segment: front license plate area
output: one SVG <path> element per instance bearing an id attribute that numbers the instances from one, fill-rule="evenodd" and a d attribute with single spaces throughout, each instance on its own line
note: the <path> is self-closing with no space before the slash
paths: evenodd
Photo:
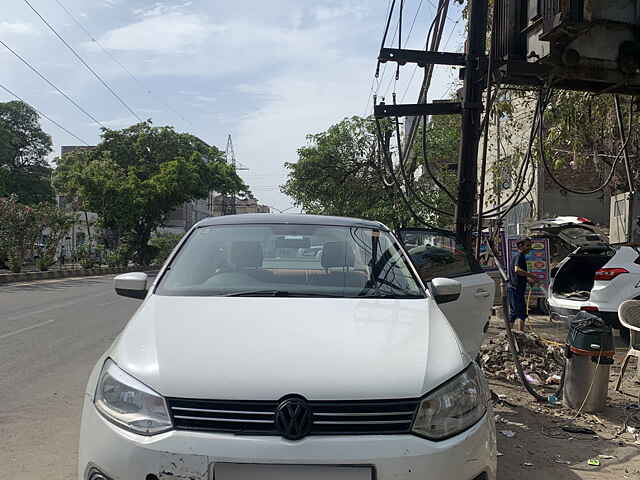
<path id="1" fill-rule="evenodd" d="M 368 466 L 341 466 L 289 465 L 254 464 L 226 463 L 215 463 L 213 470 L 213 480 L 220 480 L 343 480 L 375 480 L 373 467 Z"/>

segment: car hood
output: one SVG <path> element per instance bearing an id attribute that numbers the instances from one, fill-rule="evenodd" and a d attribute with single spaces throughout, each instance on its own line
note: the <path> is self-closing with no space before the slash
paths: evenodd
<path id="1" fill-rule="evenodd" d="M 316 400 L 380 399 L 415 398 L 431 390 L 462 370 L 469 362 L 453 329 L 433 300 L 232 297 L 177 297 L 150 295 L 117 339 L 109 354 L 120 367 L 164 396 L 188 398 L 274 400 L 289 394 L 297 394 Z"/>

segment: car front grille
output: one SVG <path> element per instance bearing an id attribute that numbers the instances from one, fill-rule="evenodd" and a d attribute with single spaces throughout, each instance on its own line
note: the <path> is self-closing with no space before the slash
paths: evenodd
<path id="1" fill-rule="evenodd" d="M 395 434 L 409 433 L 419 399 L 403 400 L 331 401 L 309 401 L 308 405 L 312 413 L 312 424 L 309 435 L 350 435 Z M 271 401 L 241 401 L 203 400 L 168 398 L 167 403 L 176 429 L 198 431 L 231 433 L 241 435 L 280 435 L 275 425 L 275 415 L 279 402 Z"/>

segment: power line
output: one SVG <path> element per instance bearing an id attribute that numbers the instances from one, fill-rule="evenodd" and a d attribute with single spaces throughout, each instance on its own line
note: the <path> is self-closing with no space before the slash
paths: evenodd
<path id="1" fill-rule="evenodd" d="M 46 114 L 39 110 L 34 107 L 4 85 L 0 83 L 0 88 L 20 101 L 26 104 L 31 106 L 38 114 L 46 119 L 71 136 L 85 145 L 90 147 L 90 144 L 73 133 L 66 128 L 55 120 L 50 117 Z"/>
<path id="2" fill-rule="evenodd" d="M 94 43 L 115 63 L 133 80 L 138 84 L 143 91 L 161 102 L 165 107 L 168 110 L 182 119 L 186 123 L 193 127 L 192 122 L 186 118 L 178 111 L 169 105 L 168 102 L 160 98 L 144 85 L 144 83 L 135 75 L 106 48 L 100 43 L 60 0 L 54 0 L 90 39 Z"/>
<path id="3" fill-rule="evenodd" d="M 28 0 L 24 0 L 24 1 L 55 35 L 95 77 L 131 114 L 141 122 L 144 121 L 137 114 L 111 87 L 82 57 L 55 29 L 31 4 Z"/>
<path id="4" fill-rule="evenodd" d="M 68 95 L 53 83 L 26 60 L 4 42 L 5 41 L 0 40 L 0 44 L 2 45 L 21 61 L 36 74 L 65 98 L 70 102 L 79 110 L 94 122 L 104 128 L 108 129 L 105 125 L 100 122 L 97 118 L 87 111 Z"/>
<path id="5" fill-rule="evenodd" d="M 369 105 L 374 95 L 376 95 L 377 95 L 380 85 L 381 79 L 379 78 L 380 62 L 378 59 L 376 67 L 369 94 L 363 117 L 366 117 L 369 110 Z M 381 48 L 383 48 L 387 37 L 390 24 L 392 17 L 393 10 L 395 6 L 395 0 L 389 0 L 389 5 L 387 9 L 387 12 L 383 37 L 381 44 Z M 386 71 L 387 65 L 385 64 L 382 75 L 383 78 Z M 395 32 L 393 37 L 395 40 Z M 374 93 L 374 85 L 375 87 L 375 94 Z"/>
<path id="6" fill-rule="evenodd" d="M 402 48 L 406 48 L 411 37 L 414 27 L 423 4 L 424 0 L 420 0 L 415 14 L 413 18 L 412 23 Z M 390 81 L 387 86 L 384 94 L 385 98 L 391 85 L 392 81 Z M 417 64 L 416 63 L 411 79 L 413 79 L 413 77 L 417 68 Z M 397 82 L 398 78 L 396 76 L 395 81 Z M 398 63 L 398 72 L 400 67 Z M 394 83 L 394 92 L 396 86 Z"/>

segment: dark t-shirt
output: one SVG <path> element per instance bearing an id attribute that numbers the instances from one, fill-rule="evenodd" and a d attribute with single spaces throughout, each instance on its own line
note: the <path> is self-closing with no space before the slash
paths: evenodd
<path id="1" fill-rule="evenodd" d="M 520 293 L 525 293 L 527 286 L 527 277 L 519 275 L 515 272 L 516 267 L 526 272 L 528 271 L 526 256 L 526 253 L 520 252 L 516 258 L 514 264 L 512 286 Z"/>

